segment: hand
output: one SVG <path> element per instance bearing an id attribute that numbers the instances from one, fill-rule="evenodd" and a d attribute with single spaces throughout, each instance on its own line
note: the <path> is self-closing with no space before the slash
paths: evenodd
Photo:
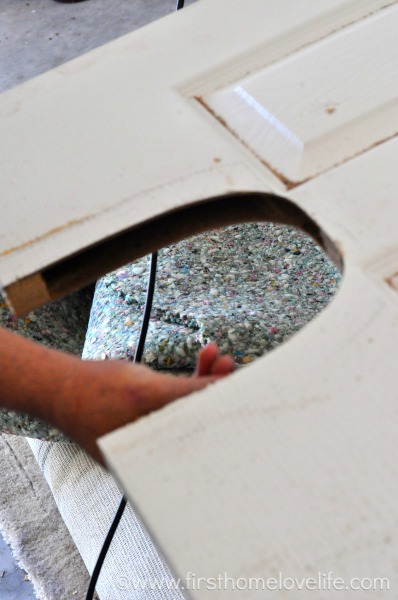
<path id="1" fill-rule="evenodd" d="M 161 374 L 141 365 L 135 365 L 121 361 L 83 361 L 74 356 L 47 348 L 0 327 L 0 407 L 15 411 L 24 412 L 55 425 L 78 443 L 98 461 L 103 462 L 96 441 L 99 437 L 162 407 L 178 398 L 199 390 L 234 370 L 234 361 L 229 357 L 220 355 L 216 345 L 210 344 L 200 352 L 194 376 L 190 378 Z"/>
<path id="2" fill-rule="evenodd" d="M 179 398 L 201 389 L 232 372 L 236 366 L 230 356 L 220 356 L 218 348 L 215 344 L 210 344 L 199 352 L 196 370 L 192 377 L 182 377 L 160 373 L 141 365 L 135 365 L 121 361 L 81 361 L 77 374 L 71 373 L 71 387 L 66 392 L 70 396 L 65 398 L 65 402 L 56 404 L 55 423 L 99 462 L 103 463 L 96 441 L 101 436 L 154 411 Z"/>

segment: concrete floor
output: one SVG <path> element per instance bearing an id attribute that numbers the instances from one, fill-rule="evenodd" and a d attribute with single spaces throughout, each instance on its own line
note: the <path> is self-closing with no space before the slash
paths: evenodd
<path id="1" fill-rule="evenodd" d="M 26 573 L 17 566 L 13 558 L 9 547 L 0 536 L 0 598 L 3 600 L 32 600 L 36 599 L 31 582 L 25 579 Z"/>
<path id="2" fill-rule="evenodd" d="M 0 0 L 0 92 L 76 57 L 92 49 L 139 27 L 144 23 L 157 19 L 175 10 L 175 0 L 93 0 L 72 4 L 61 4 L 52 0 Z"/>
<path id="3" fill-rule="evenodd" d="M 151 21 L 175 11 L 176 0 L 91 0 L 74 4 L 61 4 L 52 0 L 0 0 L 0 93 L 44 72 L 131 31 Z M 15 565 L 8 546 L 0 537 L 0 600 L 30 600 L 35 598 L 31 583 L 23 578 L 27 575 Z M 186 0 L 186 6 L 196 0 Z"/>

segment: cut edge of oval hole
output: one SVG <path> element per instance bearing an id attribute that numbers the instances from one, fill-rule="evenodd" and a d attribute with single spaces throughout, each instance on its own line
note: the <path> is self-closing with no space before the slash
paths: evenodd
<path id="1" fill-rule="evenodd" d="M 342 272 L 343 270 L 343 258 L 336 245 L 314 220 L 292 201 L 274 194 L 261 192 L 237 192 L 198 201 L 175 209 L 133 226 L 86 248 L 48 267 L 41 272 L 32 274 L 9 286 L 5 290 L 9 302 L 17 315 L 23 315 L 45 303 L 54 300 L 83 287 L 91 283 L 110 271 L 159 249 L 197 234 L 224 226 L 258 222 L 269 222 L 297 227 L 314 239 Z"/>

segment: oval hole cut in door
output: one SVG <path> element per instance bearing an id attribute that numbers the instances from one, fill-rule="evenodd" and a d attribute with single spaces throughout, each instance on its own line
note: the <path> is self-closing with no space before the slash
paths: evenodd
<path id="1" fill-rule="evenodd" d="M 104 269 L 99 255 L 114 265 L 121 264 L 120 257 L 127 255 L 131 258 L 160 247 L 157 280 L 151 319 L 143 359 L 151 368 L 176 372 L 189 372 L 194 368 L 198 351 L 209 342 L 216 342 L 222 352 L 233 356 L 238 366 L 244 366 L 283 343 L 325 308 L 337 290 L 341 280 L 342 260 L 335 245 L 311 218 L 292 202 L 276 195 L 251 192 L 220 196 L 167 213 L 152 221 L 137 226 L 50 267 L 41 274 L 52 295 L 58 297 L 89 282 L 97 269 Z M 97 282 L 82 357 L 90 359 L 131 359 L 134 355 L 143 316 L 149 267 L 148 255 L 102 276 Z M 40 334 L 42 342 L 52 345 L 52 336 L 62 346 L 61 326 L 48 330 L 49 315 L 54 324 L 63 316 L 64 328 L 71 324 L 65 316 L 75 305 L 86 306 L 85 291 L 81 294 L 29 313 L 26 318 L 12 323 L 18 331 L 20 323 L 30 337 Z M 26 416 L 7 415 L 4 411 L 0 416 L 0 429 L 20 435 L 65 441 L 62 434 L 44 423 Z M 226 223 L 231 225 L 210 229 L 211 225 L 222 225 Z M 326 255 L 320 244 L 326 248 L 333 260 Z"/>
<path id="2" fill-rule="evenodd" d="M 233 356 L 238 365 L 245 365 L 282 344 L 326 307 L 337 290 L 341 279 L 341 270 L 309 236 L 293 226 L 261 222 L 227 226 L 212 230 L 169 245 L 159 251 L 157 282 L 151 319 L 143 360 L 153 368 L 177 371 L 193 370 L 198 350 L 211 341 L 217 343 L 221 351 Z M 145 301 L 149 260 L 144 257 L 105 276 L 98 282 L 86 342 L 86 351 L 90 357 L 127 359 L 134 356 Z"/>

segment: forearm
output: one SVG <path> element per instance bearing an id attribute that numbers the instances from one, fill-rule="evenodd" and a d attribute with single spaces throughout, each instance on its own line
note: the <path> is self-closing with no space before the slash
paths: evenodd
<path id="1" fill-rule="evenodd" d="M 107 433 L 162 407 L 178 398 L 202 389 L 207 385 L 232 372 L 234 368 L 233 360 L 226 356 L 220 357 L 216 345 L 210 345 L 202 351 L 199 358 L 196 376 L 189 378 L 179 378 L 164 374 L 156 373 L 141 365 L 132 365 L 124 361 L 83 361 L 71 355 L 49 349 L 5 330 L 0 327 L 0 407 L 26 413 L 55 425 L 78 443 L 97 460 L 102 461 L 95 441 Z"/>
<path id="2" fill-rule="evenodd" d="M 12 410 L 24 412 L 58 425 L 63 412 L 73 409 L 73 381 L 79 369 L 80 360 L 72 356 L 45 347 L 0 328 L 0 406 Z"/>
<path id="3" fill-rule="evenodd" d="M 0 327 L 0 407 L 25 413 L 52 424 L 76 441 L 97 460 L 102 461 L 96 445 L 96 438 L 136 418 L 137 414 L 133 401 L 138 395 L 134 393 L 135 379 L 135 370 L 128 365 L 119 361 L 83 361 L 72 355 L 47 348 Z"/>

